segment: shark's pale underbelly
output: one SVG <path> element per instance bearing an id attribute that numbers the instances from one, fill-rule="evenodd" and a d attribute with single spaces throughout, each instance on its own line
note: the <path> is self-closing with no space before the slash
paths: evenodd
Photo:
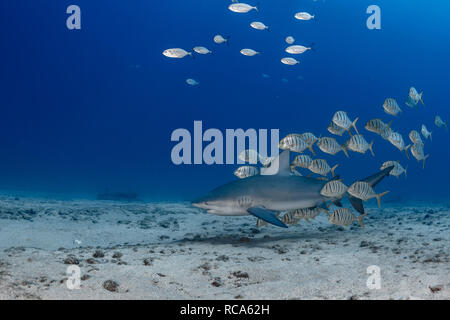
<path id="1" fill-rule="evenodd" d="M 284 201 L 274 201 L 266 204 L 263 206 L 270 210 L 279 211 L 292 210 L 299 209 L 315 207 L 321 202 L 316 199 L 304 199 L 306 200 Z"/>

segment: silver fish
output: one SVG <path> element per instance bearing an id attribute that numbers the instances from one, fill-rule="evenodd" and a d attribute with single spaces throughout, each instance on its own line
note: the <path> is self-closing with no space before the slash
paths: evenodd
<path id="1" fill-rule="evenodd" d="M 333 177 L 335 176 L 335 170 L 338 166 L 338 164 L 336 164 L 332 169 L 329 165 L 326 160 L 322 159 L 316 159 L 312 160 L 308 169 L 314 173 L 324 176 L 327 176 L 329 172 L 331 172 Z"/>
<path id="2" fill-rule="evenodd" d="M 193 56 L 192 53 L 193 52 L 188 52 L 183 49 L 179 48 L 170 48 L 172 49 L 167 49 L 163 51 L 163 55 L 170 58 L 183 58 L 188 55 Z"/>
<path id="3" fill-rule="evenodd" d="M 289 134 L 284 138 L 280 141 L 279 146 L 280 149 L 285 150 L 289 150 L 297 153 L 301 153 L 308 148 L 310 148 L 310 144 L 309 146 L 301 137 L 300 134 Z"/>
<path id="4" fill-rule="evenodd" d="M 406 104 L 410 107 L 416 107 L 419 101 L 425 106 L 425 105 L 422 99 L 423 92 L 422 92 L 419 94 L 417 90 L 413 87 L 411 87 L 409 91 L 409 94 L 407 98 Z"/>
<path id="5" fill-rule="evenodd" d="M 424 170 L 426 158 L 427 159 L 430 155 L 429 154 L 427 155 L 424 154 L 423 144 L 413 144 L 413 145 L 411 148 L 411 152 L 418 162 L 423 161 L 423 168 Z"/>
<path id="6" fill-rule="evenodd" d="M 364 227 L 363 221 L 364 217 L 369 213 L 367 212 L 363 214 L 358 217 L 353 214 L 348 208 L 339 208 L 329 215 L 329 222 L 336 225 L 341 226 L 347 226 L 351 225 L 354 221 L 358 221 L 358 222 L 363 229 Z"/>
<path id="7" fill-rule="evenodd" d="M 199 81 L 198 83 L 195 79 L 188 78 L 190 79 L 186 79 L 186 83 L 192 86 L 196 86 L 199 85 Z"/>
<path id="8" fill-rule="evenodd" d="M 389 138 L 390 136 L 393 131 L 390 127 L 391 123 L 390 123 L 381 129 L 380 133 L 379 133 L 381 137 L 385 140 L 389 140 Z"/>
<path id="9" fill-rule="evenodd" d="M 299 12 L 295 14 L 295 18 L 299 20 L 303 20 L 305 21 L 310 20 L 315 18 L 315 16 L 310 14 L 306 12 Z"/>
<path id="10" fill-rule="evenodd" d="M 329 125 L 327 130 L 332 134 L 340 136 L 342 136 L 346 131 L 345 129 L 338 126 L 332 121 L 331 121 L 330 125 Z"/>
<path id="11" fill-rule="evenodd" d="M 260 52 L 254 51 L 256 50 L 245 48 L 247 49 L 243 49 L 239 52 L 243 55 L 248 56 L 254 56 L 260 54 Z"/>
<path id="12" fill-rule="evenodd" d="M 312 145 L 318 140 L 317 138 L 313 133 L 309 132 L 304 132 L 306 133 L 300 134 L 300 136 L 308 145 Z"/>
<path id="13" fill-rule="evenodd" d="M 216 44 L 228 43 L 226 44 L 228 44 L 229 37 L 224 37 L 221 35 L 215 35 L 213 39 Z"/>
<path id="14" fill-rule="evenodd" d="M 370 150 L 373 156 L 375 156 L 372 148 L 373 146 L 373 141 L 369 144 L 365 139 L 363 136 L 358 134 L 351 137 L 346 144 L 345 147 L 352 151 L 364 154 L 367 150 Z"/>
<path id="15" fill-rule="evenodd" d="M 368 121 L 365 126 L 365 129 L 371 132 L 373 132 L 379 134 L 383 139 L 388 140 L 389 136 L 392 131 L 390 128 L 392 121 L 387 124 L 384 123 L 381 119 L 377 118 Z"/>
<path id="16" fill-rule="evenodd" d="M 418 131 L 414 130 L 413 130 L 409 133 L 409 137 L 412 143 L 415 144 L 424 144 L 422 139 Z"/>
<path id="17" fill-rule="evenodd" d="M 310 223 L 309 219 L 315 219 L 322 211 L 326 211 L 322 208 L 317 207 L 313 208 L 309 208 L 299 209 L 289 211 L 292 215 L 294 219 L 298 219 L 299 220 L 303 219 Z"/>
<path id="18" fill-rule="evenodd" d="M 424 139 L 428 139 L 429 136 L 431 141 L 432 141 L 432 132 L 429 132 L 425 125 L 422 125 L 421 130 L 422 135 L 426 138 Z"/>
<path id="19" fill-rule="evenodd" d="M 380 169 L 381 170 L 383 170 L 389 167 L 393 166 L 395 167 L 391 170 L 390 175 L 394 176 L 398 178 L 400 175 L 404 173 L 406 178 L 407 174 L 407 168 L 403 168 L 403 166 L 397 161 L 387 161 L 383 163 Z"/>
<path id="20" fill-rule="evenodd" d="M 234 175 L 241 179 L 246 178 L 260 174 L 258 168 L 250 166 L 242 166 L 235 170 Z"/>
<path id="21" fill-rule="evenodd" d="M 284 50 L 288 53 L 293 54 L 301 54 L 308 50 L 313 50 L 312 45 L 309 47 L 307 47 L 299 45 L 293 45 L 288 47 Z"/>
<path id="22" fill-rule="evenodd" d="M 312 158 L 308 155 L 302 154 L 295 156 L 293 163 L 292 161 L 292 166 L 297 167 L 305 168 L 309 168 L 310 165 L 312 161 Z"/>
<path id="23" fill-rule="evenodd" d="M 317 146 L 319 147 L 322 152 L 334 155 L 342 150 L 348 158 L 349 156 L 346 150 L 337 142 L 335 138 L 325 137 L 321 137 L 323 138 L 319 138 L 317 142 Z"/>
<path id="24" fill-rule="evenodd" d="M 391 144 L 392 144 L 401 151 L 405 151 L 406 155 L 409 160 L 409 156 L 407 151 L 410 146 L 412 145 L 407 145 L 405 148 L 405 144 L 402 136 L 400 133 L 393 131 L 392 131 L 389 136 L 388 139 Z"/>
<path id="25" fill-rule="evenodd" d="M 351 196 L 355 197 L 364 201 L 366 201 L 373 198 L 377 198 L 379 208 L 380 206 L 381 208 L 381 197 L 388 193 L 389 191 L 384 192 L 380 194 L 376 194 L 372 187 L 369 183 L 362 181 L 357 181 L 350 186 L 347 191 Z"/>
<path id="26" fill-rule="evenodd" d="M 387 98 L 383 104 L 384 111 L 388 114 L 395 116 L 402 111 L 399 106 L 396 100 L 392 98 Z"/>
<path id="27" fill-rule="evenodd" d="M 340 180 L 334 180 L 330 181 L 326 184 L 325 185 L 320 192 L 322 196 L 333 198 L 342 198 L 342 197 L 347 191 L 348 187 Z"/>
<path id="28" fill-rule="evenodd" d="M 233 3 L 227 8 L 232 11 L 238 13 L 246 13 L 254 9 L 256 11 L 258 11 L 258 8 L 255 6 L 251 6 L 245 3 Z"/>
<path id="29" fill-rule="evenodd" d="M 357 122 L 359 118 L 358 117 L 352 122 L 345 111 L 339 111 L 334 114 L 334 115 L 332 119 L 333 122 L 338 126 L 346 130 L 351 134 L 350 130 L 350 126 L 354 128 L 357 134 L 359 134 L 359 133 L 356 127 L 356 122 Z"/>
<path id="30" fill-rule="evenodd" d="M 438 115 L 436 115 L 435 118 L 435 125 L 440 128 L 443 126 L 448 130 L 447 123 L 443 121 L 441 117 Z"/>
<path id="31" fill-rule="evenodd" d="M 265 23 L 259 22 L 253 22 L 249 24 L 251 25 L 250 26 L 255 29 L 258 30 L 269 30 L 269 27 L 264 24 Z"/>
<path id="32" fill-rule="evenodd" d="M 201 46 L 197 46 L 193 48 L 193 51 L 197 52 L 196 53 L 205 55 L 208 54 L 212 54 L 212 51 L 211 51 L 205 47 Z"/>
<path id="33" fill-rule="evenodd" d="M 293 58 L 287 57 L 285 57 L 281 59 L 281 61 L 283 64 L 290 65 L 295 65 L 300 63 L 299 61 Z"/>
<path id="34" fill-rule="evenodd" d="M 294 37 L 290 36 L 288 36 L 287 38 L 286 36 L 285 42 L 289 44 L 293 44 L 295 41 Z"/>
<path id="35" fill-rule="evenodd" d="M 289 211 L 288 210 L 281 218 L 281 220 L 283 223 L 293 225 L 298 223 L 300 219 L 294 217 L 293 213 Z"/>

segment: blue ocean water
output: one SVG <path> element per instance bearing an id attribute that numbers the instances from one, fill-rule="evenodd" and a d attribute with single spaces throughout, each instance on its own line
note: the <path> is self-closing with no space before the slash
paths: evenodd
<path id="1" fill-rule="evenodd" d="M 171 160 L 171 133 L 179 127 L 193 131 L 193 120 L 202 120 L 204 128 L 233 129 L 280 129 L 281 136 L 294 132 L 312 131 L 318 135 L 330 135 L 326 129 L 335 111 L 346 110 L 352 118 L 359 117 L 358 128 L 374 146 L 375 157 L 351 153 L 349 160 L 341 153 L 333 157 L 317 152 L 331 163 L 340 163 L 338 171 L 347 182 L 375 173 L 385 160 L 398 160 L 408 168 L 408 177 L 386 179 L 380 188 L 406 200 L 449 198 L 449 133 L 434 126 L 434 117 L 438 114 L 445 120 L 450 119 L 448 96 L 450 79 L 449 1 L 401 0 L 393 1 L 309 0 L 259 1 L 259 11 L 240 14 L 228 11 L 229 0 L 155 0 L 113 1 L 109 0 L 13 1 L 0 2 L 2 39 L 0 85 L 0 190 L 35 193 L 81 194 L 93 197 L 104 190 L 136 192 L 146 199 L 163 200 L 181 200 L 190 199 L 232 179 L 236 165 L 174 165 Z M 433 132 L 433 141 L 425 140 L 425 152 L 431 154 L 424 169 L 413 157 L 409 160 L 392 145 L 362 128 L 368 120 L 380 117 L 386 122 L 393 120 L 393 128 L 401 133 L 408 144 L 408 133 L 424 124 Z M 293 35 L 298 45 L 314 43 L 317 51 L 301 54 L 297 67 L 280 64 L 286 45 L 284 38 Z M 170 59 L 161 55 L 164 49 L 176 47 L 189 49 L 201 44 L 214 51 L 214 55 Z M 82 30 L 68 30 L 66 8 L 72 4 L 79 5 L 82 13 Z M 368 30 L 366 8 L 374 4 L 381 8 L 381 30 Z M 404 103 L 411 85 L 423 92 L 424 106 L 411 110 Z M 382 104 L 387 97 L 396 98 L 404 112 L 396 118 L 383 113 Z M 300 10 L 314 13 L 318 19 L 311 21 L 297 21 L 293 15 Z M 248 24 L 253 21 L 262 21 L 271 27 L 269 32 L 253 30 Z M 217 45 L 211 40 L 215 34 L 230 36 L 229 45 Z M 252 48 L 263 53 L 254 57 L 243 57 L 239 52 L 242 48 Z M 199 86 L 191 87 L 184 82 L 189 77 L 201 82 Z M 346 135 L 338 139 L 342 144 L 347 139 Z M 261 77 L 262 73 L 270 75 L 268 79 Z"/>

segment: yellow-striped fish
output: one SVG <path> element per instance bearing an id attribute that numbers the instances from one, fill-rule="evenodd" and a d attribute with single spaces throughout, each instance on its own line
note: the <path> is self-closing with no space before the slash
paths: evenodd
<path id="1" fill-rule="evenodd" d="M 381 207 L 381 197 L 390 192 L 388 191 L 378 194 L 376 194 L 370 184 L 364 181 L 357 181 L 350 186 L 347 191 L 352 196 L 362 200 L 366 201 L 373 198 L 377 198 L 378 206 Z"/>
<path id="2" fill-rule="evenodd" d="M 369 213 L 367 212 L 363 214 L 358 217 L 353 214 L 348 208 L 339 208 L 329 215 L 329 222 L 336 225 L 341 226 L 346 226 L 346 227 L 353 223 L 354 221 L 358 221 L 358 222 L 362 228 L 365 228 L 363 222 L 364 217 Z"/>

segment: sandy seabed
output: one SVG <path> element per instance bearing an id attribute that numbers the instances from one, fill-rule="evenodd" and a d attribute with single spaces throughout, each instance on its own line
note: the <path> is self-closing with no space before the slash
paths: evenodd
<path id="1" fill-rule="evenodd" d="M 0 299 L 450 299 L 450 203 L 387 204 L 381 209 L 369 207 L 364 230 L 356 223 L 349 228 L 332 226 L 324 213 L 310 223 L 302 221 L 286 230 L 272 226 L 258 229 L 254 217 L 220 217 L 207 214 L 185 203 L 128 203 L 81 200 L 61 201 L 36 198 L 19 198 L 0 195 Z M 372 265 L 379 266 L 381 288 L 373 290 L 367 286 L 368 277 L 367 268 Z M 66 273 L 71 264 L 80 268 L 79 289 L 69 289 L 67 283 L 76 284 L 76 276 Z"/>

